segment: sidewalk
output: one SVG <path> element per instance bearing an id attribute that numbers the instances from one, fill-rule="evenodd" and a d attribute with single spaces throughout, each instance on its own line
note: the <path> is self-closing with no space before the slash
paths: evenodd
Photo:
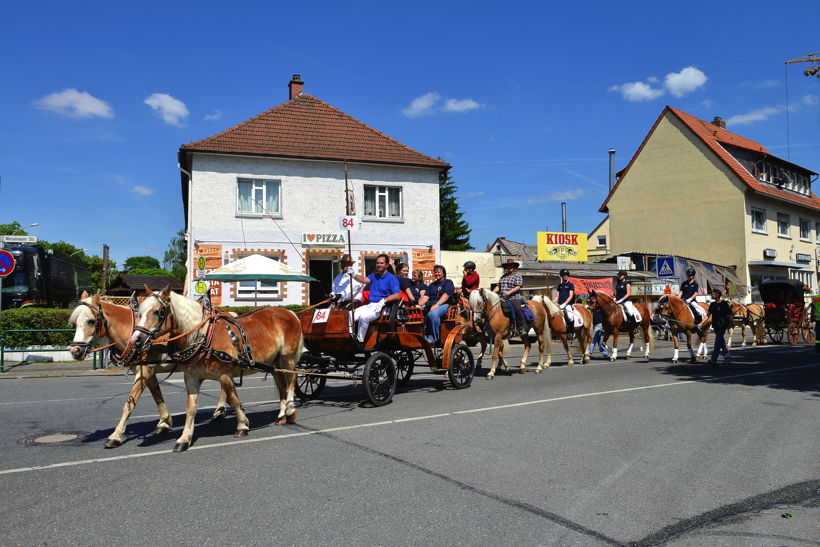
<path id="1" fill-rule="evenodd" d="M 119 375 L 123 374 L 123 369 L 116 367 L 94 370 L 92 368 L 92 359 L 84 361 L 50 362 L 5 362 L 5 372 L 0 373 L 0 380 L 8 379 L 52 377 L 64 377 L 106 375 Z"/>

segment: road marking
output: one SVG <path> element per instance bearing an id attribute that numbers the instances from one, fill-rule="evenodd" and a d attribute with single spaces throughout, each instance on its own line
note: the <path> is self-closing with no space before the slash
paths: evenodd
<path id="1" fill-rule="evenodd" d="M 113 395 L 96 397 L 85 397 L 58 399 L 46 400 L 22 401 L 8 401 L 0 402 L 0 405 L 11 405 L 32 404 L 53 403 L 88 400 L 86 401 L 114 399 L 120 397 L 124 398 L 127 394 L 117 394 Z M 249 390 L 266 389 L 275 390 L 275 385 L 269 386 L 245 386 L 239 388 L 239 393 L 245 390 Z M 201 389 L 199 394 L 206 393 L 219 393 L 222 389 Z M 184 392 L 173 392 L 169 395 L 184 395 Z"/>
<path id="2" fill-rule="evenodd" d="M 691 380 L 597 392 L 593 392 L 511 404 L 448 412 L 408 418 L 404 418 L 346 426 L 341 426 L 310 431 L 244 439 L 190 447 L 188 451 L 205 450 L 243 444 L 283 440 L 319 434 L 323 434 L 396 424 L 413 421 L 436 419 L 456 415 L 507 409 L 546 403 L 605 395 L 687 385 L 702 382 L 720 381 L 727 379 L 769 374 L 816 367 L 820 365 L 814 364 L 731 375 L 699 380 Z M 100 463 L 127 460 L 169 454 L 168 448 L 161 450 L 102 458 L 95 458 L 57 463 L 46 465 L 0 470 L 0 475 L 14 474 Z"/>

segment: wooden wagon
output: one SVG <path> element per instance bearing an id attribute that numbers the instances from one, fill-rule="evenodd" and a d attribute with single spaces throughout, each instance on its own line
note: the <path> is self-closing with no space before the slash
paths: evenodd
<path id="1" fill-rule="evenodd" d="M 761 283 L 759 287 L 760 295 L 764 302 L 764 319 L 766 331 L 770 340 L 775 343 L 781 343 L 785 334 L 790 344 L 797 344 L 802 336 L 803 340 L 808 343 L 813 343 L 815 339 L 814 321 L 810 312 L 810 307 L 806 305 L 804 293 L 803 283 L 797 280 L 784 280 L 780 281 L 770 281 Z"/>

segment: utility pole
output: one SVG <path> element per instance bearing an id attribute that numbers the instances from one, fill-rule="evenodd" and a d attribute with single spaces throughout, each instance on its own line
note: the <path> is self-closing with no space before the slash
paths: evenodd
<path id="1" fill-rule="evenodd" d="M 802 57 L 793 60 L 785 61 L 785 64 L 797 63 L 802 62 L 808 62 L 814 65 L 804 71 L 804 76 L 810 76 L 815 75 L 820 79 L 820 52 L 814 52 Z"/>

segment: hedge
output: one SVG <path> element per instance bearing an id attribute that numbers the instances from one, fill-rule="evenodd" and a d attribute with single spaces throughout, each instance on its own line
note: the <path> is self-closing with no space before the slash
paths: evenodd
<path id="1" fill-rule="evenodd" d="M 0 316 L 0 331 L 15 329 L 67 329 L 72 327 L 68 321 L 73 309 L 33 308 L 3 310 Z M 4 341 L 5 347 L 24 347 L 45 345 L 50 346 L 67 346 L 73 338 L 73 333 L 40 332 L 36 333 L 9 333 Z M 253 306 L 244 306 L 240 307 L 223 307 L 217 308 L 223 311 L 229 311 L 241 314 L 257 308 Z M 301 305 L 287 305 L 283 307 L 297 313 L 306 307 Z"/>

